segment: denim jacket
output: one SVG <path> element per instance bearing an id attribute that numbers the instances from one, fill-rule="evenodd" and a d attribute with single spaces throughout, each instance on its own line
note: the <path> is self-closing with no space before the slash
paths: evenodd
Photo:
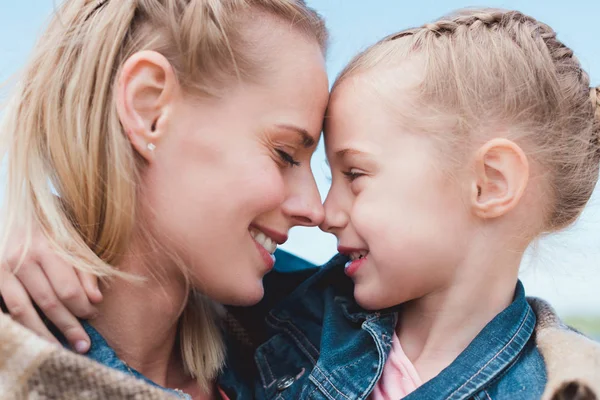
<path id="1" fill-rule="evenodd" d="M 230 308 L 229 311 L 239 328 L 228 335 L 229 359 L 218 383 L 231 399 L 312 399 L 345 400 L 366 399 L 379 379 L 392 345 L 392 336 L 396 325 L 398 307 L 371 313 L 363 309 L 353 300 L 353 282 L 342 272 L 347 257 L 338 255 L 321 268 L 316 268 L 305 261 L 286 253 L 278 252 L 276 270 L 265 278 L 265 299 L 253 308 Z M 534 331 L 536 317 L 525 297 L 523 286 L 518 282 L 513 302 L 487 325 L 453 363 L 405 399 L 540 399 L 546 383 L 546 371 L 544 362 L 536 346 Z"/>

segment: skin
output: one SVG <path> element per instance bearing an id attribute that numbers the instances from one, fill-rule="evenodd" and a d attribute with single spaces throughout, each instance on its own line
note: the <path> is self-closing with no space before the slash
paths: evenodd
<path id="1" fill-rule="evenodd" d="M 252 305 L 263 297 L 262 277 L 272 268 L 272 262 L 251 235 L 250 229 L 260 230 L 280 244 L 286 240 L 288 230 L 294 226 L 316 226 L 324 220 L 323 209 L 310 166 L 310 160 L 319 138 L 328 97 L 328 82 L 322 53 L 318 44 L 275 18 L 263 16 L 260 23 L 249 24 L 247 37 L 259 39 L 265 68 L 269 72 L 256 83 L 234 83 L 228 89 L 226 95 L 218 99 L 193 97 L 181 87 L 168 61 L 159 53 L 147 51 L 137 53 L 125 62 L 116 87 L 117 109 L 121 123 L 134 148 L 147 162 L 141 173 L 140 220 L 146 222 L 155 239 L 184 262 L 192 285 L 213 300 L 224 304 Z M 148 278 L 143 285 L 117 280 L 102 288 L 102 297 L 95 294 L 94 281 L 86 278 L 84 288 L 75 294 L 67 292 L 70 302 L 78 304 L 79 314 L 95 313 L 92 324 L 107 340 L 125 362 L 159 385 L 183 389 L 196 396 L 203 395 L 184 371 L 175 343 L 177 323 L 188 294 L 184 273 L 162 250 L 148 255 L 148 244 L 134 239 L 118 268 Z M 29 327 L 34 320 L 42 334 L 50 335 L 41 329 L 25 291 L 29 277 L 59 270 L 61 260 L 53 260 L 47 265 L 47 255 L 27 254 L 26 263 L 16 276 L 5 272 L 12 280 L 2 279 L 0 290 L 13 317 Z M 74 344 L 88 339 L 62 303 L 61 293 L 52 284 L 79 282 L 80 276 L 69 275 L 45 283 L 42 308 Z M 93 309 L 89 303 L 81 305 L 84 290 L 103 302 Z"/>
<path id="2" fill-rule="evenodd" d="M 529 241 L 517 228 L 536 222 L 527 204 L 536 191 L 527 189 L 529 165 L 523 150 L 513 142 L 504 138 L 501 127 L 495 127 L 482 138 L 483 145 L 469 150 L 463 163 L 458 167 L 444 161 L 446 148 L 430 134 L 414 130 L 398 121 L 396 110 L 411 99 L 412 89 L 421 82 L 422 65 L 418 61 L 404 62 L 394 71 L 375 68 L 344 80 L 332 93 L 325 128 L 326 151 L 332 170 L 332 186 L 324 205 L 326 218 L 320 228 L 337 236 L 340 251 L 356 258 L 360 254 L 367 255 L 347 266 L 346 272 L 355 281 L 354 296 L 363 308 L 375 310 L 403 304 L 397 331 L 402 346 L 424 382 L 435 376 L 459 355 L 488 322 L 512 302 L 521 257 Z M 401 85 L 391 79 L 403 76 Z"/>

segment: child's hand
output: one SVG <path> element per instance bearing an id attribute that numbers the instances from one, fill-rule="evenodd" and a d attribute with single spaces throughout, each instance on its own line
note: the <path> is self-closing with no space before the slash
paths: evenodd
<path id="1" fill-rule="evenodd" d="M 89 351 L 90 339 L 76 317 L 90 319 L 98 313 L 93 304 L 102 301 L 102 295 L 98 288 L 97 278 L 91 275 L 79 272 L 54 253 L 44 235 L 36 234 L 31 246 L 21 265 L 15 272 L 21 258 L 24 239 L 22 235 L 15 235 L 7 249 L 6 258 L 0 261 L 0 294 L 12 318 L 37 334 L 57 344 L 56 339 L 50 332 L 33 306 L 32 301 L 40 308 L 45 315 L 64 335 L 72 347 L 81 354 Z"/>

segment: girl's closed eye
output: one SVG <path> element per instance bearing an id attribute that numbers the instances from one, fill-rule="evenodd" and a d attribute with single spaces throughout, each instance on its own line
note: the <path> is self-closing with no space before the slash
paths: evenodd
<path id="1" fill-rule="evenodd" d="M 366 176 L 365 172 L 359 169 L 355 168 L 351 168 L 348 170 L 343 172 L 348 181 L 352 182 L 361 177 Z"/>

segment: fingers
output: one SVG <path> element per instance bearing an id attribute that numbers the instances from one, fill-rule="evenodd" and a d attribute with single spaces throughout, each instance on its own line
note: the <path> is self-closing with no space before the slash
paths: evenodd
<path id="1" fill-rule="evenodd" d="M 78 272 L 71 266 L 66 264 L 64 260 L 52 252 L 41 255 L 40 264 L 44 274 L 43 279 L 48 280 L 57 298 L 74 316 L 85 319 L 93 318 L 97 314 L 97 310 L 91 303 L 81 281 Z M 33 287 L 25 286 L 33 296 Z M 17 274 L 24 283 L 26 278 L 21 274 Z"/>
<path id="2" fill-rule="evenodd" d="M 77 274 L 90 302 L 96 304 L 101 302 L 103 298 L 102 294 L 100 290 L 97 276 L 77 270 Z"/>
<path id="3" fill-rule="evenodd" d="M 32 300 L 78 352 L 88 352 L 90 339 L 76 317 L 87 319 L 92 318 L 98 313 L 91 301 L 98 302 L 102 300 L 95 278 L 81 274 L 54 252 L 47 238 L 39 232 L 33 236 L 32 246 L 23 254 L 23 243 L 25 239 L 15 234 L 5 258 L 1 262 L 0 273 L 5 276 L 4 283 L 0 290 L 11 316 L 23 325 L 44 337 L 56 341 L 32 304 Z"/>
<path id="4" fill-rule="evenodd" d="M 0 292 L 10 315 L 12 319 L 36 333 L 38 335 L 53 343 L 60 343 L 48 329 L 34 307 L 25 289 L 20 281 L 9 271 L 0 271 Z"/>
<path id="5" fill-rule="evenodd" d="M 37 264 L 28 264 L 27 270 L 19 271 L 19 278 L 23 286 L 30 294 L 31 298 L 38 306 L 46 316 L 56 327 L 60 331 L 75 350 L 81 353 L 88 352 L 90 344 L 90 339 L 78 320 L 63 304 L 58 297 L 41 267 Z M 73 274 L 77 280 L 78 287 L 80 282 L 74 272 Z M 31 329 L 29 325 L 23 324 L 27 327 Z"/>

